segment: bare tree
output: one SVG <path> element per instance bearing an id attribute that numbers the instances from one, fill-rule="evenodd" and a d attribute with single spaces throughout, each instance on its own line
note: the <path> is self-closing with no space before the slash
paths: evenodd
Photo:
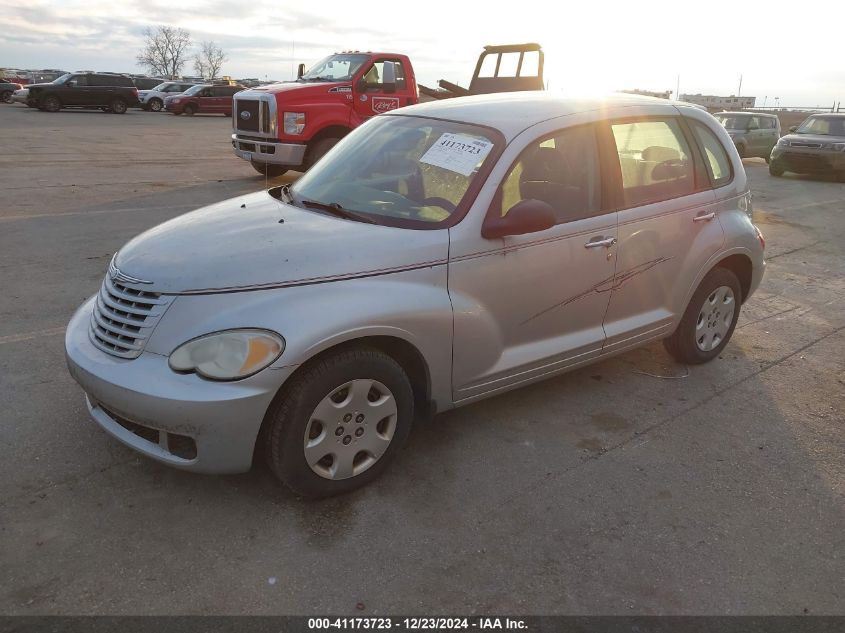
<path id="1" fill-rule="evenodd" d="M 200 47 L 200 51 L 195 55 L 194 62 L 195 72 L 204 78 L 210 80 L 216 79 L 221 69 L 223 63 L 228 60 L 223 50 L 214 41 L 203 41 Z"/>
<path id="2" fill-rule="evenodd" d="M 169 26 L 160 26 L 153 29 L 147 28 L 144 32 L 145 42 L 144 47 L 136 59 L 138 65 L 147 68 L 152 74 L 168 78 L 177 78 L 181 73 L 182 69 L 188 60 L 188 50 L 192 44 L 190 34 L 187 30 Z"/>

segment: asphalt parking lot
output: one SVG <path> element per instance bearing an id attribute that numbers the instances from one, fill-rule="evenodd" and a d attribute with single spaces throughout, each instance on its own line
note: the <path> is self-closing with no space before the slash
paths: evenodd
<path id="1" fill-rule="evenodd" d="M 263 187 L 263 179 L 231 153 L 227 117 L 182 117 L 133 111 L 124 116 L 92 112 L 44 113 L 18 105 L 1 105 L 0 120 L 0 612 L 7 614 L 472 614 L 842 614 L 845 594 L 845 183 L 794 176 L 772 178 L 759 158 L 745 161 L 753 184 L 755 220 L 767 238 L 767 276 L 744 310 L 732 341 L 718 361 L 688 370 L 674 363 L 659 344 L 441 416 L 415 430 L 408 446 L 383 478 L 355 494 L 319 502 L 297 500 L 262 467 L 246 475 L 217 477 L 181 473 L 138 456 L 107 436 L 87 416 L 82 393 L 65 369 L 62 330 L 76 307 L 98 289 L 113 252 L 136 233 L 191 209 Z"/>

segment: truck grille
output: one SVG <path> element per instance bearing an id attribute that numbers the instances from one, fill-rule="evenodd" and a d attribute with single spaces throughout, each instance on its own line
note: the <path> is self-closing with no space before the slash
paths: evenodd
<path id="1" fill-rule="evenodd" d="M 91 341 L 100 349 L 115 356 L 130 359 L 138 357 L 141 353 L 152 330 L 173 299 L 169 296 L 140 290 L 115 282 L 107 275 L 97 296 L 90 323 L 89 333 Z"/>
<path id="2" fill-rule="evenodd" d="M 240 99 L 235 101 L 236 105 L 234 109 L 235 121 L 235 125 L 238 130 L 259 132 L 260 120 L 260 102 L 252 100 L 242 100 Z M 244 117 L 248 114 L 247 118 Z"/>

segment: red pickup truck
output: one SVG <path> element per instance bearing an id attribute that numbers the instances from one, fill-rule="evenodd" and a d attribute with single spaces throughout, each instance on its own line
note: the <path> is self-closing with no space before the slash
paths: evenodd
<path id="1" fill-rule="evenodd" d="M 412 66 L 407 56 L 393 53 L 345 52 L 326 57 L 306 72 L 301 65 L 298 80 L 241 91 L 235 95 L 232 112 L 233 124 L 232 144 L 235 154 L 251 163 L 258 172 L 270 176 L 279 176 L 290 170 L 305 171 L 350 131 L 372 116 L 418 102 L 419 94 Z"/>

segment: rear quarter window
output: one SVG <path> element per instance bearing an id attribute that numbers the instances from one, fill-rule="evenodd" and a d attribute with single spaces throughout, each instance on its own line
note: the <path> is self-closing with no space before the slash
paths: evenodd
<path id="1" fill-rule="evenodd" d="M 717 188 L 728 184 L 734 178 L 730 159 L 724 147 L 714 133 L 703 124 L 697 121 L 691 120 L 689 122 L 702 152 L 713 187 Z"/>

